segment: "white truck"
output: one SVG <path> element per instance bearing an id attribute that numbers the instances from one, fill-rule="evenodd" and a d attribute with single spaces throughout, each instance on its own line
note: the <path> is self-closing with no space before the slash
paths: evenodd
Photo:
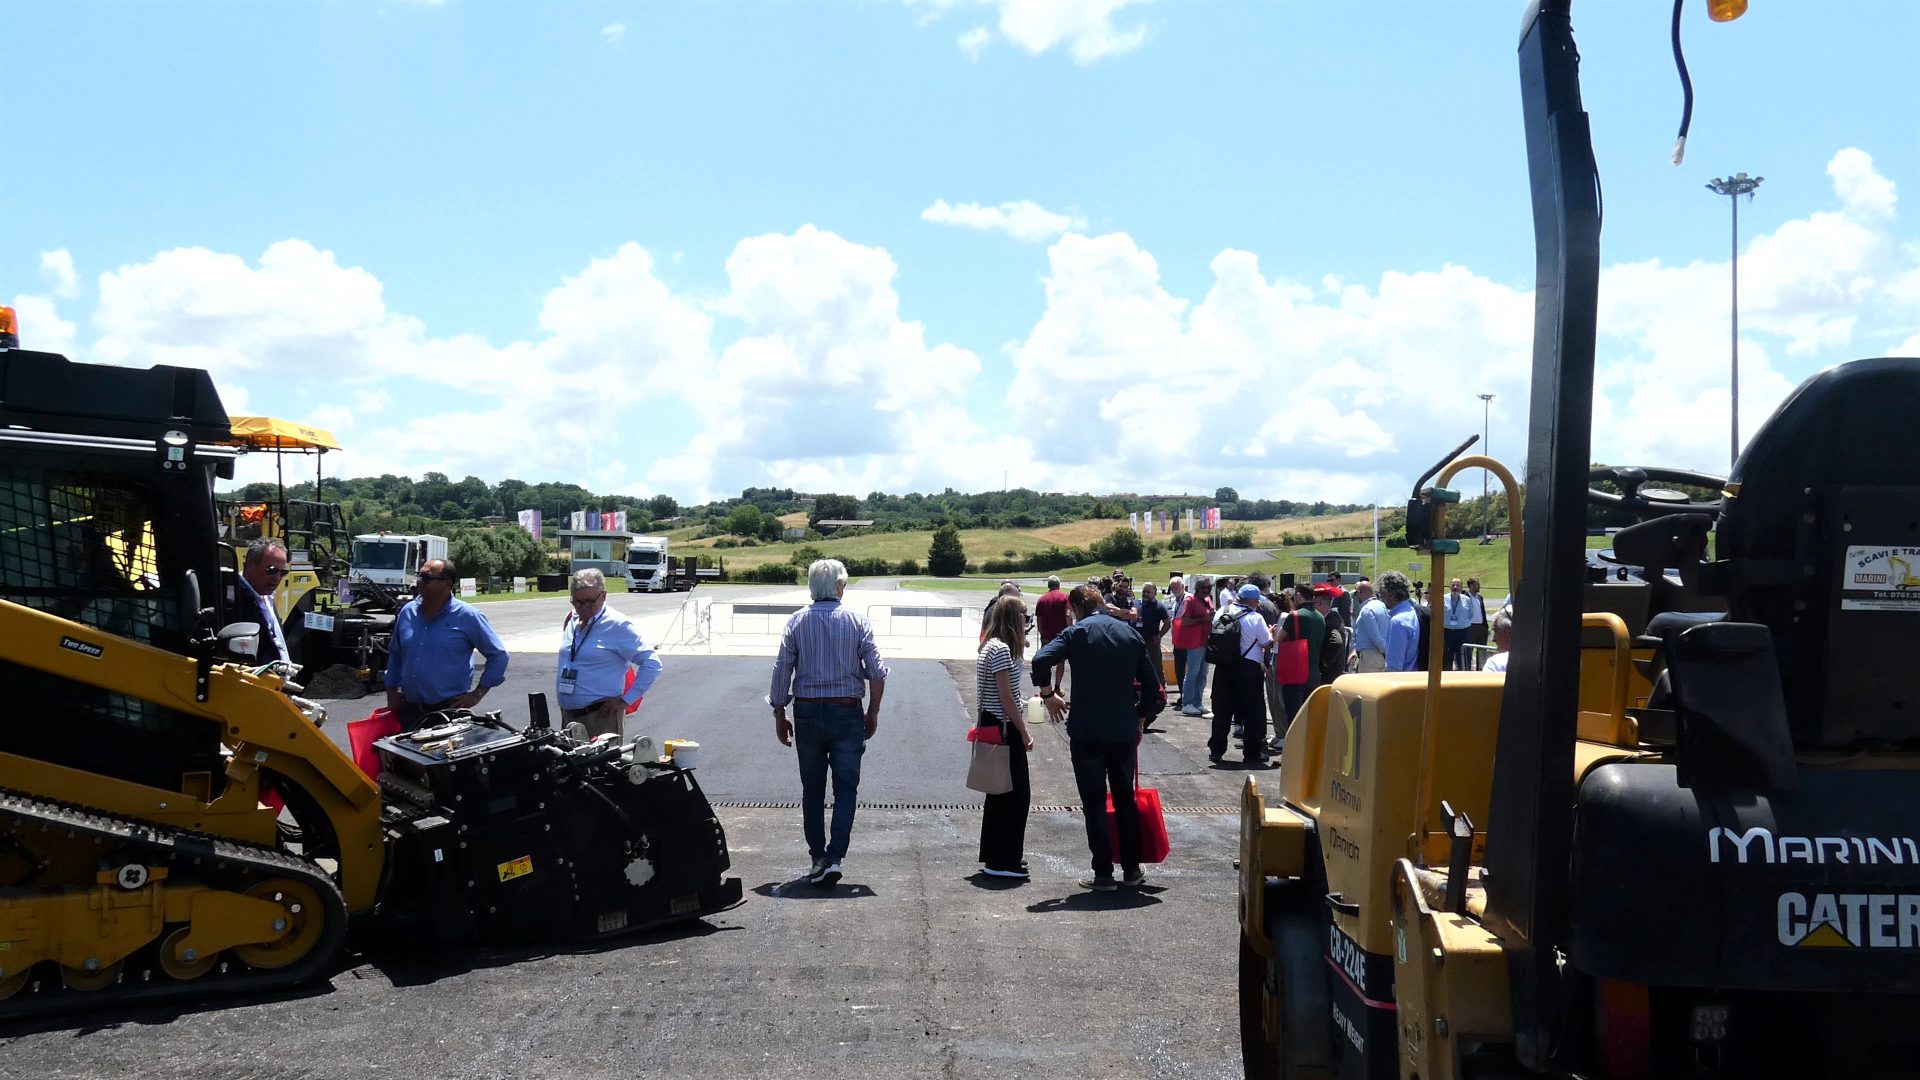
<path id="1" fill-rule="evenodd" d="M 668 538 L 662 537 L 636 536 L 629 541 L 627 547 L 627 574 L 629 591 L 667 592 L 676 589 L 668 555 Z"/>
<path id="2" fill-rule="evenodd" d="M 388 588 L 406 588 L 412 585 L 422 563 L 447 557 L 448 541 L 446 537 L 429 534 L 399 534 L 382 532 L 356 535 L 353 539 L 349 580 L 363 579 Z"/>

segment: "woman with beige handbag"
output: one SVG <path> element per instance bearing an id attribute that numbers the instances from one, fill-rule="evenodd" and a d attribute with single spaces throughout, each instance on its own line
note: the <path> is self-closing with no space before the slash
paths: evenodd
<path id="1" fill-rule="evenodd" d="M 982 743 L 997 740 L 1007 748 L 1011 789 L 985 796 L 978 858 L 988 876 L 1024 880 L 1030 876 L 1023 856 L 1025 828 L 1031 799 L 1027 757 L 1033 742 L 1023 711 L 1027 617 L 1024 602 L 1016 595 L 1000 596 L 989 611 L 986 636 L 978 653 L 977 680 L 978 719 L 973 737 Z"/>

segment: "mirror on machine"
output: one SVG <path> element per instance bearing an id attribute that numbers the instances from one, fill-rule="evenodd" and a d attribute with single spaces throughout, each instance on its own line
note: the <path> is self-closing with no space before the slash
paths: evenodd
<path id="1" fill-rule="evenodd" d="M 234 622 L 222 626 L 217 633 L 216 637 L 223 651 L 234 656 L 253 658 L 258 656 L 261 627 L 258 622 Z"/>

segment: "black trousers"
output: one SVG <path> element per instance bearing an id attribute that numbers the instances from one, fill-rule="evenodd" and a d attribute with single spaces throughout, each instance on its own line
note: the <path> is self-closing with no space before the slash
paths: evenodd
<path id="1" fill-rule="evenodd" d="M 1469 641 L 1470 626 L 1465 628 L 1443 628 L 1443 646 L 1446 669 L 1459 670 L 1465 667 L 1464 647 Z"/>
<path id="2" fill-rule="evenodd" d="M 403 732 L 410 732 L 418 729 L 427 715 L 452 708 L 457 698 L 435 703 L 417 703 L 404 699 L 396 716 Z"/>
<path id="3" fill-rule="evenodd" d="M 1130 874 L 1140 867 L 1141 832 L 1137 806 L 1134 795 L 1137 744 L 1129 742 L 1108 742 L 1074 739 L 1070 743 L 1070 752 L 1078 792 L 1082 803 L 1093 873 L 1100 878 L 1113 875 L 1112 845 L 1107 824 L 1106 799 L 1111 792 L 1117 826 L 1123 871 Z"/>
<path id="4" fill-rule="evenodd" d="M 1227 752 L 1232 723 L 1242 724 L 1247 759 L 1265 756 L 1267 706 L 1265 669 L 1261 661 L 1240 659 L 1230 668 L 1215 667 L 1213 687 L 1213 721 L 1208 745 L 1210 753 L 1223 756 Z"/>
<path id="5" fill-rule="evenodd" d="M 1001 734 L 1010 751 L 1010 768 L 1013 787 L 1008 793 L 985 795 L 978 858 L 989 869 L 1016 870 L 1023 865 L 1024 834 L 1030 809 L 1031 793 L 1027 752 L 1017 730 L 1006 724 Z M 1002 728 L 997 720 L 990 721 L 983 715 L 977 726 L 984 728 Z"/>

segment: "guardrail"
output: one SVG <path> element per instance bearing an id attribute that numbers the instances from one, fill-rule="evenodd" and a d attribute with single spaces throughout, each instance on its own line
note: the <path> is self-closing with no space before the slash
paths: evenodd
<path id="1" fill-rule="evenodd" d="M 977 636 L 983 609 L 958 607 L 873 605 L 866 614 L 876 636 L 957 637 Z"/>

